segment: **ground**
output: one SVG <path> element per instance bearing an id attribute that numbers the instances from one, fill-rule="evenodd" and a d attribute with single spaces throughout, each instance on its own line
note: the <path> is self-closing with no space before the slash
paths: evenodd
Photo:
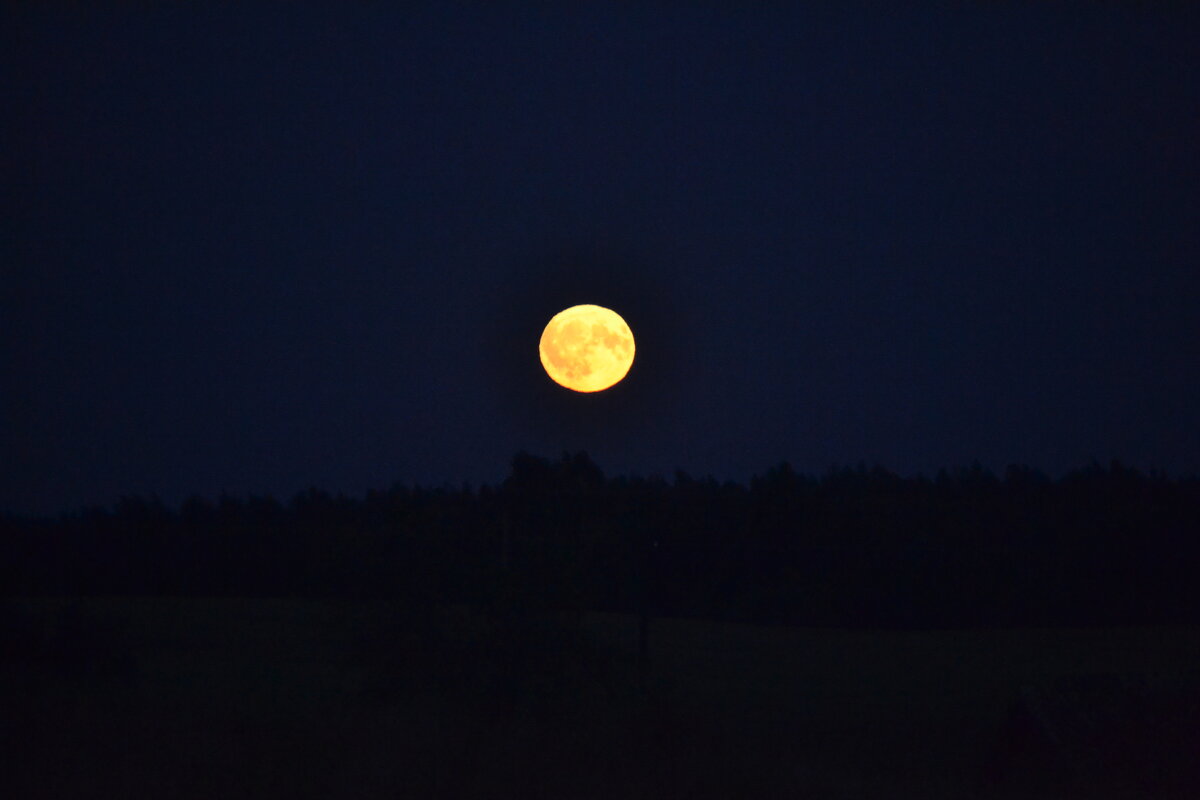
<path id="1" fill-rule="evenodd" d="M 50 598 L 7 601 L 0 692 L 5 714 L 1 792 L 10 797 L 345 797 L 700 798 L 809 796 L 831 798 L 1195 797 L 1197 776 L 1187 754 L 1196 750 L 1200 628 L 1158 628 L 884 632 L 799 629 L 656 618 L 651 621 L 649 673 L 637 669 L 635 618 L 601 614 L 538 620 L 489 615 L 467 608 L 414 609 L 386 603 L 278 599 Z"/>

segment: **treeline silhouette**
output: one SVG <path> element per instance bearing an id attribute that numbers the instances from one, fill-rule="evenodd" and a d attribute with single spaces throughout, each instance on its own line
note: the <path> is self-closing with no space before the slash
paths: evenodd
<path id="1" fill-rule="evenodd" d="M 521 452 L 501 485 L 451 489 L 398 486 L 357 499 L 310 489 L 283 504 L 269 497 L 192 498 L 172 509 L 155 499 L 124 497 L 111 508 L 91 508 L 54 519 L 2 518 L 0 578 L 10 595 L 195 595 L 387 598 L 420 605 L 467 603 L 530 610 L 605 610 L 819 626 L 892 627 L 1188 623 L 1200 622 L 1200 481 L 1096 463 L 1054 480 L 1031 468 L 1011 465 L 1000 477 L 977 465 L 926 477 L 902 477 L 880 467 L 840 468 L 818 477 L 802 475 L 783 462 L 744 485 L 676 473 L 673 478 L 606 477 L 584 452 L 548 459 Z"/>

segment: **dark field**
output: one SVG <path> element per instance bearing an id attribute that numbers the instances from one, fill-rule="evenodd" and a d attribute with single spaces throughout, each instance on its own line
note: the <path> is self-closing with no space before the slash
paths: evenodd
<path id="1" fill-rule="evenodd" d="M 2 795 L 13 797 L 357 797 L 725 798 L 730 797 L 1196 798 L 1200 671 L 1200 628 L 1159 628 L 872 632 L 780 628 L 657 618 L 650 621 L 650 671 L 638 671 L 635 617 L 597 614 L 542 619 L 490 616 L 462 607 L 416 612 L 382 604 L 278 599 L 110 599 L 7 601 L 0 695 L 4 710 Z"/>

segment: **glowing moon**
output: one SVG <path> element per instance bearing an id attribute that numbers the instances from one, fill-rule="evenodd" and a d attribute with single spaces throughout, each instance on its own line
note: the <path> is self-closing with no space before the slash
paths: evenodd
<path id="1" fill-rule="evenodd" d="M 552 380 L 569 389 L 580 392 L 596 392 L 609 388 L 624 378 L 633 362 L 635 347 L 634 338 L 628 325 L 615 311 L 595 305 L 578 305 L 566 309 L 555 315 L 545 327 L 539 345 L 541 363 Z"/>

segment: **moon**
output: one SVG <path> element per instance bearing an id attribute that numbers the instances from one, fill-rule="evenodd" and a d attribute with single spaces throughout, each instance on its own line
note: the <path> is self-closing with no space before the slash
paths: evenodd
<path id="1" fill-rule="evenodd" d="M 624 319 L 614 311 L 597 305 L 575 305 L 554 315 L 544 329 L 539 344 L 539 353 L 542 365 L 550 378 L 563 387 L 579 392 L 597 392 L 610 388 L 626 376 L 634 360 L 635 346 L 633 334 Z"/>

